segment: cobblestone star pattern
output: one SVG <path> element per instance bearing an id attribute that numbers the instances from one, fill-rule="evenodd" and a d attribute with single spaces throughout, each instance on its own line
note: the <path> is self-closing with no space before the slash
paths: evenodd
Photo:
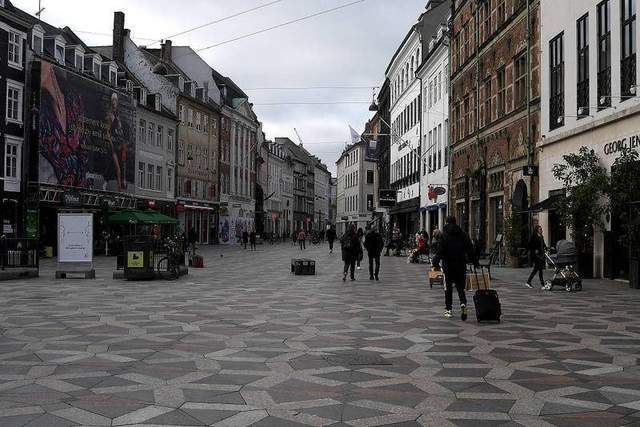
<path id="1" fill-rule="evenodd" d="M 294 276 L 289 273 L 289 260 L 301 252 L 288 245 L 262 246 L 255 254 L 228 248 L 204 249 L 206 267 L 179 281 L 129 282 L 109 280 L 114 259 L 99 259 L 97 281 L 52 280 L 54 265 L 45 263 L 40 280 L 0 282 L 0 426 L 119 426 L 134 425 L 225 426 L 500 426 L 599 426 L 640 425 L 640 295 L 621 284 L 587 281 L 583 293 L 550 292 L 526 289 L 521 284 L 525 271 L 496 270 L 495 288 L 499 290 L 505 315 L 502 325 L 442 319 L 442 290 L 426 287 L 426 265 L 407 265 L 402 258 L 383 258 L 382 281 L 370 282 L 362 269 L 358 281 L 342 283 L 339 254 L 329 255 L 326 247 L 314 246 L 304 255 L 317 260 L 317 276 Z"/>

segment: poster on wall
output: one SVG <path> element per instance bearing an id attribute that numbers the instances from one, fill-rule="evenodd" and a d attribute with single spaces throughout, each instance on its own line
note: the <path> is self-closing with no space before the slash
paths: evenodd
<path id="1" fill-rule="evenodd" d="M 40 181 L 44 183 L 117 192 L 133 191 L 135 179 L 134 161 L 135 147 L 135 109 L 131 97 L 106 85 L 101 84 L 73 72 L 43 61 L 41 68 L 41 87 L 39 143 L 39 167 Z"/>
<path id="2" fill-rule="evenodd" d="M 92 263 L 93 259 L 93 213 L 58 213 L 58 263 Z"/>

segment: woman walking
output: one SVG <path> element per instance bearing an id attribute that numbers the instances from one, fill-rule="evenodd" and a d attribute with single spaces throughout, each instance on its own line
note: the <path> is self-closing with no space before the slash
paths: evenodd
<path id="1" fill-rule="evenodd" d="M 537 272 L 538 273 L 541 285 L 541 287 L 544 287 L 544 282 L 543 273 L 545 261 L 545 254 L 546 246 L 542 232 L 542 227 L 538 224 L 534 229 L 533 233 L 530 238 L 528 243 L 528 247 L 534 267 L 525 285 L 528 289 L 533 287 L 531 283 Z"/>
<path id="2" fill-rule="evenodd" d="M 342 258 L 344 264 L 343 277 L 343 281 L 345 281 L 350 268 L 350 279 L 355 282 L 355 266 L 359 253 L 360 243 L 356 231 L 355 226 L 351 225 L 342 237 L 340 241 L 341 242 Z"/>
<path id="3" fill-rule="evenodd" d="M 357 263 L 357 269 L 360 270 L 361 268 L 360 264 L 363 259 L 363 241 L 364 233 L 362 229 L 363 228 L 358 228 L 357 232 L 358 244 L 358 252 L 356 261 Z"/>

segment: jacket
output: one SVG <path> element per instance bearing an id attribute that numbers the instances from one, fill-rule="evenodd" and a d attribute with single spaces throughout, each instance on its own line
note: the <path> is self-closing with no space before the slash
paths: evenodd
<path id="1" fill-rule="evenodd" d="M 356 233 L 352 233 L 346 232 L 342 237 L 340 241 L 341 243 L 342 259 L 346 262 L 354 261 L 358 258 L 361 248 L 359 239 Z"/>
<path id="2" fill-rule="evenodd" d="M 538 235 L 535 232 L 530 238 L 528 244 L 528 249 L 532 257 L 538 260 L 544 259 L 544 250 L 546 249 L 546 245 L 543 237 Z"/>
<path id="3" fill-rule="evenodd" d="M 364 242 L 364 246 L 370 256 L 379 256 L 384 248 L 384 242 L 380 234 L 376 231 L 370 231 L 366 236 Z"/>
<path id="4" fill-rule="evenodd" d="M 444 227 L 443 234 L 438 246 L 437 252 L 433 260 L 434 267 L 439 267 L 442 260 L 445 273 L 448 271 L 452 272 L 463 273 L 466 271 L 466 264 L 469 263 L 476 265 L 478 261 L 474 255 L 473 246 L 469 237 L 458 225 L 453 224 L 449 224 Z"/>
<path id="5" fill-rule="evenodd" d="M 328 241 L 332 242 L 334 241 L 336 237 L 336 233 L 335 230 L 331 229 L 329 229 L 326 233 L 326 237 Z"/>

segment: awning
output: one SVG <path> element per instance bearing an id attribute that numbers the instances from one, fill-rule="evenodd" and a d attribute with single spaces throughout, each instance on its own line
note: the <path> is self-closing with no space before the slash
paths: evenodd
<path id="1" fill-rule="evenodd" d="M 108 222 L 115 225 L 148 224 L 177 224 L 176 220 L 158 212 L 150 210 L 144 211 L 131 210 L 127 211 L 122 211 L 114 214 L 109 217 Z"/>
<path id="2" fill-rule="evenodd" d="M 177 224 L 177 220 L 168 216 L 157 211 L 151 210 L 147 210 L 143 212 L 143 213 L 148 215 L 153 222 L 153 224 Z"/>
<path id="3" fill-rule="evenodd" d="M 546 199 L 532 205 L 528 208 L 522 211 L 517 213 L 541 212 L 547 210 L 555 210 L 558 202 L 564 195 L 553 195 Z"/>

